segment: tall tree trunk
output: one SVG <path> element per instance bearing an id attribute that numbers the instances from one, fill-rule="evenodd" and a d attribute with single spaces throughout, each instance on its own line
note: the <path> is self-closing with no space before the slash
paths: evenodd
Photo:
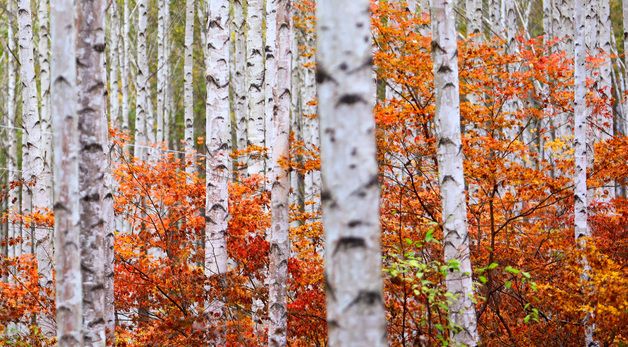
<path id="1" fill-rule="evenodd" d="M 247 135 L 247 108 L 246 73 L 247 69 L 246 65 L 246 25 L 244 13 L 244 0 L 233 0 L 233 10 L 234 16 L 232 21 L 234 34 L 234 51 L 231 77 L 233 85 L 232 87 L 234 100 L 235 131 L 236 145 L 238 150 L 242 150 L 246 148 L 248 144 Z M 246 161 L 241 159 L 238 164 L 243 165 Z"/>
<path id="2" fill-rule="evenodd" d="M 123 19 L 122 52 L 120 56 L 121 60 L 121 80 L 122 98 L 121 102 L 122 112 L 122 129 L 125 133 L 129 131 L 129 89 L 128 82 L 129 74 L 128 70 L 129 64 L 129 55 L 130 49 L 129 44 L 130 36 L 130 17 L 128 3 L 129 0 L 124 0 L 123 9 Z"/>
<path id="3" fill-rule="evenodd" d="M 369 4 L 369 0 L 322 0 L 317 2 L 317 31 L 318 35 L 317 58 L 317 77 L 319 97 L 319 112 L 321 131 L 321 148 L 323 224 L 326 232 L 326 278 L 327 316 L 330 346 L 386 346 L 386 323 L 382 292 L 379 216 L 379 192 L 375 142 L 373 108 L 375 97 L 372 75 L 372 51 Z"/>
<path id="4" fill-rule="evenodd" d="M 37 182 L 37 176 L 43 167 L 43 158 L 41 154 L 41 130 L 39 118 L 33 46 L 33 40 L 31 10 L 30 0 L 18 0 L 18 42 L 20 65 L 20 79 L 22 86 L 22 126 L 24 130 L 22 141 L 22 178 L 27 184 L 22 185 L 22 214 L 27 215 L 33 212 L 34 202 L 34 195 L 38 187 L 33 188 L 31 183 Z M 28 253 L 32 253 L 32 233 L 25 231 L 23 238 L 26 242 Z"/>
<path id="5" fill-rule="evenodd" d="M 81 211 L 81 263 L 83 287 L 83 337 L 85 346 L 104 346 L 106 341 L 105 332 L 105 276 L 104 272 L 105 254 L 105 222 L 103 214 L 103 196 L 106 161 L 105 149 L 107 125 L 105 103 L 105 71 L 104 67 L 105 51 L 105 0 L 95 0 L 79 3 L 77 10 L 77 64 L 80 159 L 79 158 Z"/>
<path id="6" fill-rule="evenodd" d="M 476 35 L 473 41 L 481 41 L 482 25 L 483 16 L 482 9 L 482 0 L 466 0 L 467 31 L 467 35 Z"/>
<path id="7" fill-rule="evenodd" d="M 247 132 L 248 144 L 254 146 L 261 148 L 265 146 L 264 139 L 264 76 L 262 22 L 264 11 L 264 4 L 262 0 L 248 0 L 247 5 L 247 25 L 246 50 L 248 101 Z M 247 170 L 248 174 L 264 174 L 265 166 L 264 156 L 255 156 L 250 156 L 247 165 Z"/>
<path id="8" fill-rule="evenodd" d="M 110 87 L 108 97 L 109 95 L 109 115 L 112 127 L 116 128 L 120 128 L 119 105 L 118 67 L 119 61 L 118 55 L 119 50 L 120 25 L 119 21 L 117 3 L 116 1 L 112 1 L 109 6 L 109 63 L 110 67 L 109 76 L 109 85 Z"/>
<path id="9" fill-rule="evenodd" d="M 51 3 L 52 53 L 51 76 L 51 109 L 54 132 L 54 175 L 55 179 L 54 192 L 55 234 L 56 313 L 57 339 L 59 346 L 83 346 L 82 325 L 83 312 L 82 305 L 82 285 L 80 239 L 81 230 L 80 226 L 79 165 L 79 143 L 77 101 L 76 51 L 75 46 L 76 31 L 74 18 L 75 8 L 73 0 L 55 0 Z"/>
<path id="10" fill-rule="evenodd" d="M 587 88 L 586 81 L 589 74 L 586 67 L 586 58 L 587 52 L 586 48 L 587 34 L 588 21 L 585 17 L 585 13 L 591 2 L 587 0 L 575 0 L 574 11 L 575 32 L 574 57 L 574 121 L 575 125 L 574 134 L 574 151 L 575 161 L 574 184 L 575 189 L 574 210 L 575 237 L 577 245 L 582 248 L 586 247 L 586 238 L 590 237 L 591 233 L 588 221 L 588 202 L 587 171 L 589 163 L 588 156 L 588 126 L 591 110 L 586 101 Z M 595 327 L 591 321 L 593 317 L 592 313 L 587 313 L 583 321 L 585 328 L 585 347 L 598 346 L 593 338 Z M 588 273 L 590 269 L 586 257 L 582 258 L 583 270 L 581 277 L 585 283 L 588 279 Z"/>
<path id="11" fill-rule="evenodd" d="M 38 171 L 33 203 L 35 211 L 44 211 L 52 207 L 52 135 L 50 121 L 51 114 L 50 107 L 50 88 L 49 35 L 49 21 L 48 0 L 39 0 L 38 5 L 39 42 L 38 47 L 40 90 L 40 100 L 41 106 L 39 124 L 41 131 L 41 139 L 37 146 L 41 146 L 40 152 L 43 166 Z M 38 264 L 39 283 L 42 288 L 51 288 L 53 284 L 52 279 L 53 257 L 53 236 L 47 228 L 35 226 L 35 251 Z M 54 336 L 54 322 L 51 314 L 43 311 L 38 317 L 38 325 L 45 336 L 50 337 Z"/>
<path id="12" fill-rule="evenodd" d="M 167 29 L 165 25 L 166 16 L 165 11 L 169 11 L 165 4 L 170 0 L 158 0 L 158 17 L 157 42 L 158 46 L 157 75 L 157 106 L 156 111 L 157 117 L 156 140 L 157 143 L 162 143 L 164 140 L 164 122 L 166 97 L 165 96 L 167 79 L 168 77 L 166 69 L 167 64 L 165 59 L 166 47 L 167 43 L 165 38 Z"/>
<path id="13" fill-rule="evenodd" d="M 147 12 L 148 0 L 138 0 L 137 5 L 138 17 L 137 40 L 137 64 L 136 87 L 136 108 L 135 131 L 135 144 L 134 155 L 136 159 L 142 160 L 146 159 L 146 151 L 144 147 L 148 144 L 148 132 L 150 131 L 147 120 L 148 116 L 148 84 L 149 72 L 146 43 L 147 37 L 147 23 L 148 17 Z"/>
<path id="14" fill-rule="evenodd" d="M 184 127 L 186 171 L 190 175 L 194 173 L 195 169 L 194 140 L 193 85 L 193 50 L 194 28 L 194 0 L 186 0 L 186 5 L 184 47 Z"/>
<path id="15" fill-rule="evenodd" d="M 206 213 L 205 246 L 205 273 L 207 277 L 218 276 L 222 281 L 227 265 L 226 235 L 228 223 L 228 186 L 231 174 L 230 147 L 231 141 L 229 87 L 230 38 L 229 23 L 229 0 L 217 1 L 213 0 L 207 2 L 209 18 L 207 22 L 206 51 L 206 85 L 207 89 L 206 108 Z M 212 341 L 215 346 L 225 345 L 226 334 L 224 314 L 224 299 L 215 297 L 208 305 L 208 310 L 215 323 L 216 339 Z"/>
<path id="16" fill-rule="evenodd" d="M 277 25 L 277 13 L 276 4 L 277 0 L 265 0 L 265 48 L 264 93 L 265 98 L 264 113 L 264 118 L 265 136 L 264 140 L 268 147 L 268 152 L 270 156 L 271 146 L 273 143 L 273 134 L 272 130 L 275 101 L 274 100 L 274 91 L 277 81 L 276 53 Z M 272 164 L 265 166 L 268 186 L 267 189 L 270 190 L 270 177 L 272 169 Z"/>
<path id="17" fill-rule="evenodd" d="M 276 2 L 277 18 L 276 44 L 277 66 L 276 86 L 274 90 L 275 109 L 272 124 L 273 128 L 271 204 L 272 224 L 270 232 L 269 289 L 269 326 L 268 330 L 269 346 L 287 346 L 287 293 L 288 259 L 290 254 L 289 231 L 289 209 L 290 171 L 279 162 L 289 158 L 289 144 L 291 97 L 292 51 L 291 45 L 292 31 L 292 5 L 291 0 L 279 0 Z"/>
<path id="18" fill-rule="evenodd" d="M 624 83 L 625 81 L 624 92 L 628 89 L 628 54 L 624 54 L 628 51 L 628 0 L 622 1 L 623 27 L 623 34 L 624 56 Z M 623 106 L 624 114 L 622 115 L 622 119 L 621 124 L 617 127 L 623 135 L 628 135 L 628 99 L 624 95 Z"/>
<path id="19" fill-rule="evenodd" d="M 460 110 L 456 30 L 453 4 L 445 0 L 433 0 L 432 5 L 432 51 L 434 70 L 434 85 L 436 96 L 436 110 L 435 119 L 438 142 L 437 154 L 439 179 L 442 203 L 443 240 L 445 263 L 457 262 L 460 266 L 447 272 L 446 283 L 448 292 L 454 295 L 449 304 L 449 320 L 462 329 L 458 332 L 450 331 L 451 345 L 476 346 L 479 341 L 473 296 L 472 272 L 467 228 L 464 173 L 460 126 Z"/>
<path id="20" fill-rule="evenodd" d="M 172 122 L 173 113 L 172 83 L 167 83 L 167 80 L 165 84 L 165 89 L 163 93 L 164 101 L 163 128 L 164 126 L 162 142 L 163 140 L 166 146 L 170 148 L 171 135 L 170 129 Z M 165 80 L 171 75 L 171 58 L 170 58 L 172 49 L 171 46 L 172 44 L 170 38 L 170 1 L 166 0 L 164 2 L 164 45 L 164 64 L 163 68 L 164 72 Z"/>

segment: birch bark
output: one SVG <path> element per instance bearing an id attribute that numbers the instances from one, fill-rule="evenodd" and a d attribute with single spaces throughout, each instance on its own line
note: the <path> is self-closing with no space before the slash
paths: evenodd
<path id="1" fill-rule="evenodd" d="M 50 119 L 51 115 L 50 108 L 50 89 L 49 34 L 49 20 L 48 1 L 40 0 L 38 4 L 38 22 L 39 26 L 38 35 L 38 52 L 40 91 L 39 99 L 41 107 L 39 114 L 40 118 L 36 124 L 41 130 L 41 138 L 36 146 L 40 146 L 41 166 L 37 168 L 35 191 L 33 195 L 33 210 L 42 212 L 52 207 L 52 168 L 51 164 L 52 148 L 52 143 Z M 35 252 L 38 265 L 39 283 L 42 288 L 52 288 L 53 248 L 53 236 L 49 229 L 35 226 L 34 232 Z M 50 314 L 44 311 L 36 318 L 43 334 L 48 337 L 54 336 L 54 320 Z"/>
<path id="2" fill-rule="evenodd" d="M 149 75 L 146 41 L 147 19 L 147 8 L 148 4 L 147 0 L 138 0 L 137 5 L 138 17 L 137 40 L 137 64 L 136 87 L 136 108 L 135 131 L 135 142 L 134 155 L 136 159 L 142 160 L 146 159 L 146 151 L 142 146 L 148 145 L 148 132 L 150 131 L 147 120 L 148 116 L 148 91 L 147 82 Z"/>
<path id="3" fill-rule="evenodd" d="M 227 262 L 226 235 L 228 223 L 228 186 L 231 173 L 230 148 L 231 137 L 230 122 L 229 80 L 230 44 L 229 17 L 229 0 L 217 1 L 213 0 L 207 2 L 209 18 L 207 22 L 206 51 L 206 84 L 207 88 L 206 109 L 206 213 L 205 246 L 205 273 L 207 277 L 214 276 L 223 276 L 227 268 Z M 225 341 L 224 300 L 220 298 L 214 298 L 208 305 L 209 314 L 215 321 L 216 339 L 212 342 L 217 346 L 225 345 Z"/>
<path id="4" fill-rule="evenodd" d="M 589 162 L 588 155 L 588 126 L 591 110 L 586 101 L 587 88 L 586 81 L 589 74 L 586 67 L 586 58 L 587 52 L 586 48 L 588 20 L 585 16 L 585 13 L 591 5 L 589 0 L 574 0 L 574 7 L 575 36 L 574 51 L 574 154 L 575 158 L 574 185 L 575 189 L 574 210 L 575 238 L 578 247 L 586 247 L 586 238 L 592 236 L 588 222 L 588 202 L 587 171 Z M 585 328 L 585 347 L 598 346 L 593 337 L 595 326 L 591 323 L 592 313 L 587 313 L 583 321 Z M 589 266 L 585 256 L 582 260 L 583 266 L 582 279 L 587 282 Z"/>
<path id="5" fill-rule="evenodd" d="M 112 1 L 109 6 L 109 55 L 110 68 L 109 75 L 109 84 L 110 88 L 108 93 L 109 99 L 109 115 L 111 122 L 111 126 L 115 128 L 120 128 L 119 106 L 118 65 L 119 60 L 118 56 L 120 29 L 119 23 L 117 3 L 116 1 Z"/>
<path id="6" fill-rule="evenodd" d="M 54 175 L 55 179 L 54 194 L 55 231 L 56 311 L 57 339 L 59 346 L 78 347 L 83 346 L 82 325 L 82 287 L 80 237 L 81 232 L 79 219 L 80 213 L 78 149 L 79 141 L 77 104 L 76 54 L 75 45 L 76 31 L 74 19 L 75 6 L 73 0 L 56 0 L 51 3 L 52 54 L 51 73 L 52 82 L 51 89 L 51 103 L 52 123 L 54 130 Z"/>
<path id="7" fill-rule="evenodd" d="M 274 97 L 274 91 L 277 81 L 276 47 L 277 31 L 277 7 L 276 0 L 266 0 L 265 3 L 265 53 L 264 86 L 265 103 L 264 106 L 264 119 L 265 135 L 264 142 L 267 143 L 269 154 L 273 143 L 273 122 L 275 102 Z M 272 164 L 266 166 L 266 175 L 269 179 L 267 180 L 268 186 L 268 190 L 271 190 L 270 185 L 270 177 L 272 169 Z"/>
<path id="8" fill-rule="evenodd" d="M 156 113 L 157 117 L 156 140 L 157 143 L 162 143 L 164 140 L 164 128 L 165 106 L 166 98 L 165 96 L 167 79 L 166 70 L 165 52 L 167 43 L 165 38 L 166 34 L 166 15 L 165 13 L 168 9 L 165 4 L 170 0 L 158 0 L 158 17 L 157 40 L 158 47 L 157 51 L 158 55 L 157 62 L 157 104 Z"/>
<path id="9" fill-rule="evenodd" d="M 623 25 L 623 38 L 624 52 L 628 52 L 628 0 L 624 0 L 622 3 Z M 628 135 L 628 98 L 624 97 L 623 104 L 624 102 L 624 113 L 622 123 L 618 128 L 623 129 L 622 133 L 625 135 Z M 624 54 L 624 81 L 627 86 L 628 84 L 628 54 Z M 624 86 L 624 91 L 628 90 L 628 87 Z"/>
<path id="10" fill-rule="evenodd" d="M 233 0 L 233 10 L 234 16 L 232 21 L 234 34 L 234 53 L 231 76 L 233 85 L 232 89 L 234 94 L 234 110 L 236 125 L 236 146 L 238 150 L 242 150 L 246 148 L 248 144 L 247 135 L 247 110 L 246 73 L 247 69 L 246 60 L 246 32 L 244 10 L 244 0 Z M 240 164 L 244 164 L 242 159 Z"/>
<path id="11" fill-rule="evenodd" d="M 105 222 L 103 214 L 103 195 L 106 158 L 105 152 L 106 140 L 104 136 L 107 128 L 105 98 L 105 71 L 104 67 L 105 51 L 105 0 L 79 2 L 77 9 L 77 70 L 78 92 L 79 137 L 80 152 L 79 163 L 79 180 L 81 211 L 81 264 L 83 287 L 83 341 L 86 346 L 104 346 L 106 341 L 105 332 L 105 276 L 104 272 L 105 254 Z"/>
<path id="12" fill-rule="evenodd" d="M 448 0 L 432 0 L 432 53 L 434 69 L 434 84 L 436 96 L 436 111 L 435 118 L 438 143 L 437 153 L 438 169 L 442 206 L 445 264 L 458 263 L 458 268 L 449 270 L 446 276 L 447 291 L 455 296 L 449 303 L 449 320 L 455 325 L 461 327 L 461 331 L 450 331 L 450 339 L 453 345 L 476 346 L 479 341 L 475 311 L 473 300 L 472 275 L 467 228 L 465 191 L 460 124 L 459 86 L 455 16 L 453 6 Z"/>
<path id="13" fill-rule="evenodd" d="M 327 316 L 330 346 L 386 346 L 386 324 L 382 293 L 379 217 L 379 195 L 374 128 L 373 107 L 375 99 L 375 86 L 372 77 L 372 53 L 369 0 L 319 0 L 317 4 L 317 31 L 318 35 L 317 56 L 318 65 L 316 74 L 319 94 L 319 112 L 321 131 L 321 152 L 323 184 L 322 191 L 323 223 L 326 234 L 326 278 Z"/>
<path id="14" fill-rule="evenodd" d="M 186 5 L 184 47 L 184 136 L 186 163 L 186 172 L 190 175 L 194 173 L 195 167 L 194 142 L 194 125 L 193 102 L 193 56 L 194 22 L 194 0 L 186 0 Z"/>
<path id="15" fill-rule="evenodd" d="M 129 54 L 130 50 L 129 46 L 130 24 L 130 18 L 128 4 L 128 0 L 124 0 L 123 7 L 123 27 L 122 44 L 121 65 L 121 80 L 122 98 L 121 102 L 122 112 L 122 129 L 125 133 L 129 131 L 129 106 L 128 95 L 129 91 L 128 82 L 129 75 L 128 71 L 129 61 Z"/>
<path id="16" fill-rule="evenodd" d="M 18 0 L 18 42 L 20 66 L 20 79 L 22 86 L 22 126 L 24 131 L 22 139 L 22 179 L 29 184 L 22 185 L 22 214 L 27 215 L 33 212 L 36 206 L 41 206 L 42 202 L 34 194 L 39 191 L 38 186 L 34 187 L 30 184 L 37 182 L 37 175 L 43 170 L 43 158 L 41 154 L 41 129 L 39 121 L 39 116 L 33 47 L 32 21 L 30 0 Z M 33 234 L 27 231 L 22 235 L 29 250 L 33 248 L 32 240 Z"/>
<path id="17" fill-rule="evenodd" d="M 277 18 L 276 44 L 277 66 L 276 86 L 274 92 L 276 102 L 273 118 L 272 175 L 271 207 L 272 223 L 270 233 L 269 288 L 269 326 L 268 330 L 269 346 L 287 346 L 287 293 L 288 259 L 290 254 L 289 231 L 289 209 L 290 173 L 288 169 L 281 165 L 279 161 L 289 159 L 289 145 L 291 94 L 292 50 L 291 46 L 292 18 L 292 5 L 291 0 L 276 0 Z"/>
<path id="18" fill-rule="evenodd" d="M 248 105 L 247 130 L 248 144 L 260 148 L 265 147 L 264 138 L 264 76 L 262 23 L 262 19 L 264 11 L 264 4 L 262 0 L 247 0 L 247 25 L 246 50 L 247 75 L 248 93 Z M 251 155 L 247 164 L 247 172 L 249 175 L 256 174 L 264 174 L 265 168 L 265 163 L 264 156 Z"/>

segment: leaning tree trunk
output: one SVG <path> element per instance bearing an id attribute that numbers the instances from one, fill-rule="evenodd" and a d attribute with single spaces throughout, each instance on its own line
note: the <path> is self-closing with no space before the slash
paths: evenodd
<path id="1" fill-rule="evenodd" d="M 386 323 L 382 292 L 380 238 L 378 171 L 376 159 L 373 108 L 375 97 L 372 75 L 372 51 L 369 4 L 369 0 L 322 0 L 317 2 L 317 31 L 318 35 L 317 56 L 317 77 L 319 97 L 319 112 L 321 131 L 321 148 L 323 224 L 326 232 L 326 277 L 327 317 L 330 346 L 386 346 Z"/>
<path id="2" fill-rule="evenodd" d="M 268 330 L 269 346 L 287 346 L 287 293 L 288 259 L 290 254 L 289 233 L 289 211 L 290 171 L 280 162 L 289 158 L 289 146 L 291 95 L 292 51 L 291 45 L 292 29 L 292 7 L 291 0 L 278 0 L 276 4 L 277 16 L 276 47 L 277 65 L 276 87 L 274 89 L 274 100 L 276 100 L 272 122 L 273 131 L 271 187 L 271 207 L 272 223 L 269 236 L 270 246 L 269 272 L 268 276 L 269 288 L 269 325 Z"/>
<path id="3" fill-rule="evenodd" d="M 195 170 L 194 139 L 194 124 L 193 101 L 193 56 L 194 22 L 194 0 L 186 0 L 186 5 L 184 47 L 184 136 L 184 140 L 186 167 L 186 173 L 191 176 Z"/>
<path id="4" fill-rule="evenodd" d="M 247 134 L 249 145 L 255 146 L 261 149 L 265 146 L 264 139 L 264 76 L 262 23 L 264 4 L 262 0 L 248 0 L 247 5 L 247 23 L 246 52 L 248 99 Z M 265 166 L 264 156 L 258 156 L 254 155 L 249 157 L 247 168 L 248 174 L 263 174 Z"/>
<path id="5" fill-rule="evenodd" d="M 77 103 L 76 52 L 75 47 L 76 29 L 74 25 L 74 0 L 55 0 L 51 3 L 52 53 L 51 76 L 51 98 L 52 122 L 54 130 L 54 175 L 55 179 L 54 192 L 55 234 L 56 313 L 57 339 L 59 346 L 78 347 L 83 346 L 82 325 L 83 312 L 82 307 L 82 285 L 80 240 L 79 165 L 78 161 L 79 145 Z"/>
<path id="6" fill-rule="evenodd" d="M 105 99 L 105 71 L 104 67 L 105 51 L 105 0 L 93 0 L 95 1 L 80 2 L 77 9 L 77 69 L 78 91 L 79 137 L 80 152 L 79 163 L 80 174 L 81 230 L 81 263 L 83 287 L 83 338 L 86 346 L 104 346 L 106 341 L 105 334 L 105 276 L 104 272 L 105 254 L 104 231 L 105 223 L 103 212 L 103 196 L 106 159 L 105 150 L 107 125 Z"/>
<path id="7" fill-rule="evenodd" d="M 141 160 L 146 159 L 146 151 L 144 147 L 148 144 L 148 137 L 147 135 L 150 130 L 147 125 L 148 111 L 148 86 L 149 70 L 147 54 L 147 24 L 148 16 L 147 12 L 148 0 L 138 0 L 137 6 L 138 16 L 137 41 L 137 64 L 136 87 L 136 108 L 135 131 L 135 142 L 134 155 L 136 159 Z"/>
<path id="8" fill-rule="evenodd" d="M 449 304 L 449 318 L 451 323 L 461 328 L 459 332 L 450 331 L 451 345 L 476 346 L 479 341 L 473 296 L 473 284 L 467 228 L 465 190 L 460 124 L 459 86 L 455 17 L 453 4 L 445 0 L 433 0 L 431 16 L 432 20 L 432 51 L 434 70 L 434 85 L 436 96 L 436 111 L 435 118 L 438 148 L 437 149 L 438 173 L 441 193 L 445 264 L 455 261 L 459 264 L 458 268 L 447 271 L 446 282 L 448 292 L 454 295 Z"/>
<path id="9" fill-rule="evenodd" d="M 229 0 L 208 1 L 208 14 L 206 44 L 206 85 L 207 89 L 206 108 L 206 209 L 205 244 L 205 273 L 207 277 L 216 276 L 222 280 L 227 266 L 226 234 L 228 223 L 228 188 L 231 172 L 231 163 L 230 159 L 231 149 L 231 143 L 229 87 L 230 38 L 229 23 Z M 208 310 L 214 322 L 214 331 L 218 332 L 213 344 L 217 346 L 225 345 L 226 334 L 224 312 L 224 300 L 218 297 L 208 302 Z"/>
<path id="10" fill-rule="evenodd" d="M 38 48 L 40 91 L 40 104 L 41 104 L 39 125 L 41 130 L 41 139 L 39 143 L 43 166 L 37 175 L 33 204 L 33 208 L 37 211 L 44 211 L 52 207 L 52 141 L 50 119 L 51 115 L 50 106 L 50 88 L 49 35 L 48 20 L 49 22 L 48 1 L 40 0 L 38 4 L 39 41 Z M 52 280 L 53 257 L 52 236 L 48 229 L 36 226 L 34 235 L 35 251 L 38 265 L 39 283 L 42 288 L 51 288 L 53 284 Z M 50 337 L 54 336 L 54 323 L 51 314 L 43 311 L 38 317 L 38 325 L 45 336 Z"/>

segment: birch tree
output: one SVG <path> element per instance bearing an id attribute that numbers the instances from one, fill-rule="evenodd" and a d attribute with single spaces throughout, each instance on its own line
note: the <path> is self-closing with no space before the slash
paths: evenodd
<path id="1" fill-rule="evenodd" d="M 55 234 L 56 312 L 57 339 L 59 346 L 83 346 L 82 325 L 82 285 L 80 239 L 79 166 L 78 157 L 79 143 L 77 101 L 76 51 L 75 47 L 76 29 L 74 25 L 75 4 L 73 0 L 54 0 L 51 5 L 52 60 L 51 67 L 51 103 L 52 123 L 54 130 L 54 175 L 55 179 L 54 192 Z"/>
<path id="2" fill-rule="evenodd" d="M 122 131 L 129 131 L 129 106 L 128 95 L 129 91 L 128 84 L 129 73 L 128 71 L 130 46 L 129 48 L 130 28 L 130 17 L 128 3 L 129 0 L 124 0 L 123 7 L 123 24 L 122 47 L 122 54 L 120 55 L 121 63 L 120 65 L 121 69 L 121 87 L 122 97 L 121 101 L 122 123 Z"/>
<path id="3" fill-rule="evenodd" d="M 373 112 L 375 86 L 372 79 L 372 53 L 369 0 L 322 0 L 317 2 L 317 62 L 317 78 L 319 97 L 319 112 L 321 131 L 321 163 L 323 184 L 321 196 L 326 243 L 325 265 L 329 346 L 386 346 L 386 324 L 382 293 L 379 219 L 379 193 L 374 130 L 375 126 Z"/>
<path id="4" fill-rule="evenodd" d="M 161 144 L 164 140 L 164 125 L 166 96 L 165 98 L 167 78 L 168 78 L 165 58 L 167 42 L 166 41 L 167 29 L 165 21 L 167 16 L 165 12 L 170 9 L 165 5 L 170 1 L 168 0 L 158 0 L 158 15 L 157 38 L 157 43 L 158 47 L 157 52 L 158 56 L 157 67 L 157 106 L 156 110 L 157 118 L 156 142 Z"/>
<path id="5" fill-rule="evenodd" d="M 466 2 L 467 29 L 467 35 L 476 35 L 474 40 L 478 41 L 482 39 L 480 34 L 482 31 L 482 23 L 483 19 L 482 6 L 482 0 L 465 0 Z"/>
<path id="6" fill-rule="evenodd" d="M 233 0 L 233 18 L 232 23 L 234 34 L 234 51 L 231 77 L 233 86 L 232 87 L 234 98 L 234 111 L 236 126 L 236 142 L 238 151 L 246 148 L 248 143 L 247 136 L 247 107 L 246 76 L 247 67 L 246 66 L 246 33 L 244 9 L 244 0 Z"/>
<path id="7" fill-rule="evenodd" d="M 432 52 L 434 71 L 434 82 L 436 106 L 435 116 L 437 143 L 438 176 L 442 203 L 442 212 L 444 255 L 446 264 L 452 266 L 446 276 L 447 291 L 454 295 L 449 304 L 449 319 L 455 326 L 460 327 L 460 331 L 450 330 L 451 345 L 476 346 L 479 341 L 473 297 L 472 273 L 467 228 L 465 190 L 460 124 L 460 111 L 456 30 L 453 4 L 447 0 L 433 0 L 431 13 L 432 25 Z"/>
<path id="8" fill-rule="evenodd" d="M 231 164 L 230 160 L 231 146 L 229 86 L 230 39 L 229 22 L 229 0 L 207 1 L 208 11 L 206 46 L 206 85 L 207 89 L 206 108 L 206 213 L 205 248 L 205 272 L 207 276 L 223 276 L 227 268 L 227 262 L 226 235 L 228 223 L 228 203 L 229 195 L 228 188 Z M 223 317 L 224 301 L 220 298 L 215 298 L 208 304 L 208 311 L 215 321 L 216 330 L 220 332 L 213 344 L 219 346 L 225 344 L 225 333 Z"/>
<path id="9" fill-rule="evenodd" d="M 587 21 L 585 15 L 588 0 L 574 0 L 575 39 L 574 46 L 574 160 L 575 167 L 574 176 L 574 213 L 575 239 L 578 246 L 582 248 L 586 247 L 586 239 L 592 235 L 588 221 L 588 199 L 587 174 L 589 159 L 588 142 L 588 123 L 590 118 L 591 110 L 586 101 L 587 88 L 586 81 L 588 74 L 586 64 L 586 49 Z M 593 338 L 595 327 L 592 322 L 592 312 L 587 312 L 583 321 L 585 328 L 585 347 L 598 346 Z M 582 279 L 586 282 L 588 278 L 589 265 L 585 256 L 582 260 L 583 266 Z"/>
<path id="10" fill-rule="evenodd" d="M 145 160 L 145 150 L 142 148 L 148 144 L 148 136 L 147 134 L 150 130 L 147 125 L 148 103 L 148 88 L 147 84 L 149 76 L 149 72 L 146 43 L 147 23 L 148 19 L 147 10 L 148 3 L 147 0 L 138 0 L 137 5 L 138 17 L 137 40 L 137 64 L 136 87 L 136 108 L 135 131 L 135 144 L 134 155 L 136 159 Z"/>
<path id="11" fill-rule="evenodd" d="M 276 101 L 272 123 L 273 131 L 271 187 L 271 218 L 272 222 L 270 233 L 269 288 L 269 326 L 268 330 L 269 346 L 287 346 L 287 293 L 288 259 L 290 254 L 289 233 L 289 208 L 290 174 L 289 169 L 281 165 L 281 161 L 289 158 L 289 145 L 291 94 L 292 50 L 291 46 L 292 28 L 292 5 L 291 0 L 278 0 L 276 4 L 277 16 L 276 46 L 277 66 L 276 86 L 274 90 L 274 97 Z"/>
<path id="12" fill-rule="evenodd" d="M 22 138 L 22 179 L 29 184 L 23 185 L 22 202 L 22 214 L 27 215 L 33 212 L 34 200 L 34 193 L 39 191 L 36 186 L 34 190 L 30 183 L 37 182 L 37 175 L 43 169 L 43 158 L 41 154 L 41 129 L 39 121 L 39 115 L 35 74 L 31 9 L 30 0 L 18 0 L 18 42 L 20 66 L 20 79 L 22 86 L 22 125 L 24 132 Z M 27 245 L 32 241 L 32 234 L 24 238 Z M 37 201 L 37 206 L 41 206 L 41 201 Z M 30 248 L 34 247 L 31 243 Z"/>
<path id="13" fill-rule="evenodd" d="M 41 162 L 42 166 L 37 168 L 37 178 L 34 196 L 33 205 L 34 211 L 42 211 L 52 207 L 52 151 L 50 96 L 49 26 L 48 0 L 39 0 L 38 5 L 38 20 L 39 28 L 38 33 L 39 39 L 38 50 L 40 93 L 40 118 L 37 123 L 41 130 L 41 139 L 36 146 L 40 146 Z M 53 251 L 53 239 L 50 231 L 46 228 L 36 226 L 34 236 L 35 250 L 38 266 L 39 281 L 42 288 L 52 288 Z M 44 335 L 49 337 L 54 336 L 54 322 L 52 317 L 42 312 L 38 317 L 38 325 Z"/>
<path id="14" fill-rule="evenodd" d="M 277 21 L 276 0 L 265 0 L 265 52 L 264 87 L 264 121 L 265 133 L 264 142 L 269 146 L 273 144 L 272 133 L 274 109 L 275 104 L 274 99 L 274 89 L 277 82 L 276 51 Z M 267 177 L 270 177 L 270 171 L 272 171 L 272 164 L 265 167 Z"/>
<path id="15" fill-rule="evenodd" d="M 246 53 L 248 96 L 247 134 L 248 144 L 261 148 L 265 146 L 264 139 L 264 73 L 263 52 L 262 19 L 264 11 L 264 2 L 261 0 L 247 0 L 247 22 Z M 264 174 L 264 157 L 249 157 L 247 165 L 247 170 L 248 174 Z"/>
<path id="16" fill-rule="evenodd" d="M 112 1 L 109 6 L 108 11 L 109 9 L 109 63 L 110 67 L 109 76 L 109 84 L 110 88 L 108 96 L 109 96 L 109 114 L 112 127 L 120 128 L 119 105 L 118 67 L 119 59 L 119 43 L 120 29 L 117 4 L 117 1 Z"/>
<path id="17" fill-rule="evenodd" d="M 193 174 L 195 166 L 194 151 L 194 125 L 193 102 L 193 56 L 194 22 L 194 0 L 186 0 L 185 11 L 185 25 L 184 48 L 184 136 L 186 163 L 186 173 Z"/>
<path id="18" fill-rule="evenodd" d="M 79 180 L 81 216 L 81 264 L 83 288 L 83 341 L 86 346 L 104 346 L 106 341 L 105 332 L 105 278 L 104 274 L 105 252 L 104 248 L 105 224 L 103 213 L 103 205 L 105 184 L 104 180 L 105 174 L 106 157 L 105 153 L 107 124 L 105 104 L 105 71 L 104 67 L 105 51 L 105 0 L 79 2 L 77 9 L 77 70 L 78 92 L 79 140 L 80 149 L 79 166 L 80 173 Z"/>

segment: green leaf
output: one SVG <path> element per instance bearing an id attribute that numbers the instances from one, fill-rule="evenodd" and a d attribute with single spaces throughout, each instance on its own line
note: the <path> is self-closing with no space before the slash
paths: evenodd
<path id="1" fill-rule="evenodd" d="M 480 282 L 484 284 L 487 283 L 487 278 L 484 276 L 479 276 L 479 278 Z"/>
<path id="2" fill-rule="evenodd" d="M 512 274 L 517 275 L 520 273 L 520 270 L 514 268 L 510 266 L 506 266 L 505 271 Z"/>
<path id="3" fill-rule="evenodd" d="M 497 268 L 499 266 L 498 263 L 492 262 L 494 263 L 489 264 L 487 268 L 489 269 L 487 270 L 491 270 Z"/>
<path id="4" fill-rule="evenodd" d="M 505 287 L 509 289 L 510 287 L 511 289 L 512 283 L 511 281 L 510 281 L 506 281 L 504 285 Z"/>
<path id="5" fill-rule="evenodd" d="M 431 229 L 427 231 L 425 238 L 425 242 L 432 242 L 430 241 L 434 240 L 433 234 L 434 230 L 432 229 Z"/>

